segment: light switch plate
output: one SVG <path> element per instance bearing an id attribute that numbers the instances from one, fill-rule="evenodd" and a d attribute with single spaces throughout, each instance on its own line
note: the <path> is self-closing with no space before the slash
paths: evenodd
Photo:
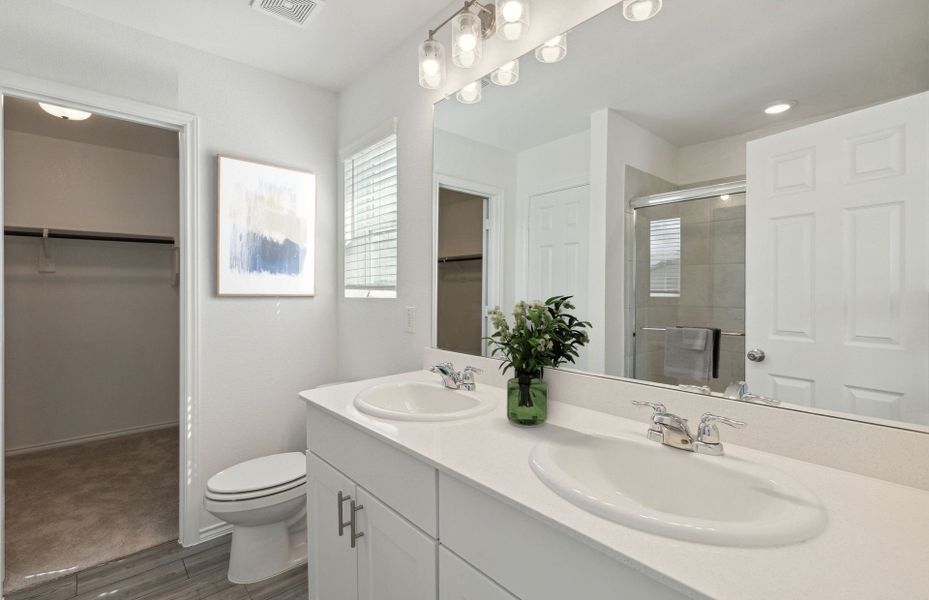
<path id="1" fill-rule="evenodd" d="M 404 326 L 406 333 L 415 333 L 416 317 L 416 310 L 417 310 L 415 306 L 406 306 L 404 309 Z"/>

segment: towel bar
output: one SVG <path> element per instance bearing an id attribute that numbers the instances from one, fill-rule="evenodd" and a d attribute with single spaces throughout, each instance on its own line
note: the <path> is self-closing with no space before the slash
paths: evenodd
<path id="1" fill-rule="evenodd" d="M 744 337 L 746 333 L 742 332 L 730 332 L 722 331 L 721 334 L 723 336 Z M 667 328 L 649 327 L 641 327 L 640 329 L 643 331 L 666 331 Z"/>

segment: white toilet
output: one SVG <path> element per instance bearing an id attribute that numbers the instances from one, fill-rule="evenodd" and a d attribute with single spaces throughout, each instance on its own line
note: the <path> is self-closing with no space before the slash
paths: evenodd
<path id="1" fill-rule="evenodd" d="M 209 479 L 204 501 L 205 509 L 218 518 L 233 525 L 232 541 L 228 574 L 228 579 L 236 584 L 254 583 L 274 576 L 306 561 L 307 554 L 306 525 L 306 456 L 299 451 L 261 457 L 232 466 L 216 474 Z"/>

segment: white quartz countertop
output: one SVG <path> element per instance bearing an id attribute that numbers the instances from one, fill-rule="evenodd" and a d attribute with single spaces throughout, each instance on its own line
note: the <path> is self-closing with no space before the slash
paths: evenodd
<path id="1" fill-rule="evenodd" d="M 529 466 L 529 453 L 537 442 L 555 438 L 561 430 L 613 436 L 645 436 L 646 424 L 550 400 L 548 423 L 534 429 L 511 425 L 505 415 L 505 389 L 481 386 L 495 394 L 498 404 L 490 413 L 456 422 L 408 422 L 376 419 L 359 412 L 352 403 L 356 393 L 374 384 L 392 381 L 437 381 L 437 376 L 424 370 L 386 377 L 305 391 L 300 396 L 308 402 L 452 476 L 459 478 L 674 588 L 696 597 L 739 600 L 778 598 L 929 600 L 929 492 L 726 443 L 727 455 L 719 460 L 744 459 L 783 471 L 812 490 L 826 507 L 829 522 L 821 535 L 800 544 L 774 548 L 744 548 L 703 545 L 652 535 L 597 517 L 559 497 L 537 478 Z"/>

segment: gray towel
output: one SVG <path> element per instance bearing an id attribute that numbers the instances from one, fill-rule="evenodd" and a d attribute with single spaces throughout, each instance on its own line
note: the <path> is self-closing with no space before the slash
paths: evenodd
<path id="1" fill-rule="evenodd" d="M 705 328 L 676 327 L 666 328 L 664 374 L 669 377 L 691 381 L 696 381 L 704 384 L 708 383 L 713 374 L 713 360 L 715 348 L 714 340 L 711 329 Z"/>

